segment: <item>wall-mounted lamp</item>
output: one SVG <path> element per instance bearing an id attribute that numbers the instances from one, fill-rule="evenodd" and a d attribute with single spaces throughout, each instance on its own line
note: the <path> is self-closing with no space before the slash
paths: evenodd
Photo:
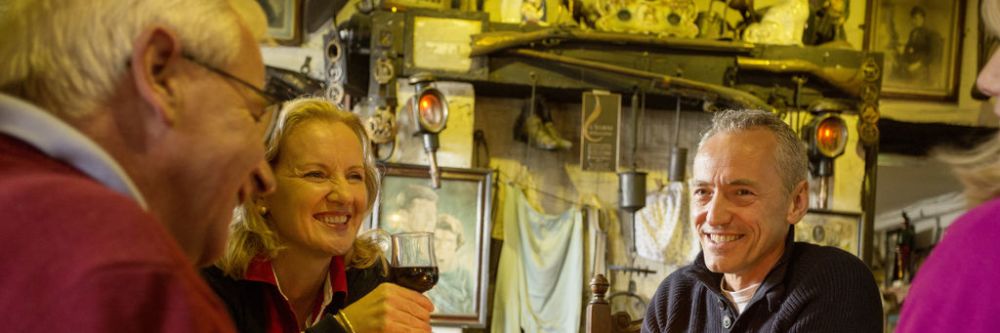
<path id="1" fill-rule="evenodd" d="M 419 134 L 422 138 L 423 146 L 428 158 L 432 185 L 435 189 L 440 187 L 440 173 L 437 162 L 436 152 L 440 146 L 438 134 L 446 128 L 448 117 L 448 105 L 444 95 L 438 89 L 433 86 L 434 78 L 430 73 L 419 73 L 410 77 L 409 82 L 414 88 L 415 92 L 407 109 L 412 119 L 416 119 L 409 130 L 415 136 Z"/>
<path id="2" fill-rule="evenodd" d="M 840 117 L 840 113 L 848 107 L 843 103 L 822 100 L 810 106 L 810 111 L 815 116 L 808 124 L 804 126 L 802 131 L 803 139 L 807 142 L 811 173 L 813 177 L 819 177 L 819 209 L 827 209 L 828 203 L 830 180 L 834 172 L 834 160 L 845 152 L 848 139 L 848 130 L 846 122 Z"/>

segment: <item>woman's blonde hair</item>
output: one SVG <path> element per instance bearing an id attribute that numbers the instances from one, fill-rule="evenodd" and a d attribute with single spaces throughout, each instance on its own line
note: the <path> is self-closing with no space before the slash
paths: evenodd
<path id="1" fill-rule="evenodd" d="M 935 155 L 940 159 L 950 164 L 954 173 L 964 186 L 964 193 L 970 207 L 989 200 L 1000 195 L 1000 136 L 996 136 L 970 150 L 962 151 L 949 149 L 936 151 Z"/>
<path id="2" fill-rule="evenodd" d="M 362 144 L 363 164 L 365 172 L 365 186 L 367 191 L 368 215 L 377 199 L 380 186 L 380 177 L 372 150 L 370 142 L 358 117 L 351 113 L 341 110 L 328 100 L 320 98 L 301 98 L 286 103 L 281 110 L 270 133 L 265 140 L 265 156 L 270 166 L 275 167 L 280 155 L 282 144 L 286 137 L 308 121 L 324 121 L 344 124 L 352 130 Z M 264 217 L 253 200 L 248 200 L 235 209 L 233 222 L 230 226 L 232 233 L 224 255 L 216 265 L 228 275 L 235 278 L 242 278 L 250 261 L 259 254 L 273 259 L 282 248 L 282 242 L 273 229 L 273 222 Z M 387 274 L 387 266 L 384 253 L 379 246 L 377 238 L 367 232 L 355 239 L 346 264 L 350 268 L 369 268 L 377 262 L 382 262 L 383 274 Z"/>

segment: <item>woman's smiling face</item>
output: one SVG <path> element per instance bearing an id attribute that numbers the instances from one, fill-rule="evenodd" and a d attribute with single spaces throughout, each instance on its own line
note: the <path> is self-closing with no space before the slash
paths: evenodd
<path id="1" fill-rule="evenodd" d="M 368 209 L 366 183 L 361 142 L 355 133 L 344 123 L 325 120 L 310 120 L 301 124 L 288 133 L 281 145 L 277 162 L 274 167 L 278 187 L 275 192 L 263 198 L 264 205 L 270 209 L 270 221 L 285 247 L 290 250 L 312 253 L 318 256 L 340 256 L 349 252 Z"/>

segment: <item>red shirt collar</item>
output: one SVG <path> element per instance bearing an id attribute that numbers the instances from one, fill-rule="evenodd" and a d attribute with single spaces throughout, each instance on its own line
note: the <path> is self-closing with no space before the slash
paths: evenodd
<path id="1" fill-rule="evenodd" d="M 262 255 L 257 255 L 248 265 L 245 276 L 246 280 L 262 282 L 277 286 L 277 283 L 270 259 Z M 331 259 L 329 270 L 329 278 L 331 290 L 335 293 L 342 293 L 346 294 L 348 290 L 347 286 L 346 271 L 343 256 L 336 256 Z"/>
<path id="2" fill-rule="evenodd" d="M 266 295 L 269 318 L 267 332 L 299 332 L 305 329 L 299 327 L 290 306 L 279 290 L 271 260 L 265 256 L 259 255 L 252 260 L 248 265 L 244 280 L 267 283 L 273 287 L 271 292 Z M 346 270 L 342 256 L 336 256 L 331 259 L 329 270 L 329 290 L 331 291 L 330 300 L 325 293 L 318 295 L 319 299 L 318 306 L 313 310 L 312 317 L 315 318 L 322 315 L 323 307 L 333 303 L 343 304 L 347 297 L 347 287 Z"/>

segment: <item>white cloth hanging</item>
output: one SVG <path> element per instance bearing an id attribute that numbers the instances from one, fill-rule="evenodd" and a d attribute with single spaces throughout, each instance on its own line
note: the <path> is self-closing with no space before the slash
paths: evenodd
<path id="1" fill-rule="evenodd" d="M 686 265 L 696 256 L 699 249 L 697 236 L 689 222 L 689 211 L 687 199 L 687 189 L 684 182 L 670 182 L 661 189 L 647 193 L 646 206 L 642 209 L 636 212 L 636 228 L 635 237 L 637 254 L 644 258 L 672 265 Z"/>
<path id="2" fill-rule="evenodd" d="M 505 230 L 498 271 L 491 332 L 517 333 L 530 332 L 572 333 L 578 331 L 581 316 L 583 281 L 583 222 L 579 207 L 574 207 L 559 215 L 548 215 L 531 208 L 521 190 L 508 187 L 502 205 Z"/>
<path id="3" fill-rule="evenodd" d="M 592 277 L 596 274 L 602 274 L 609 277 L 608 264 L 608 234 L 606 230 L 608 222 L 606 216 L 602 216 L 607 213 L 601 208 L 587 205 L 581 208 L 585 225 L 587 229 L 585 233 L 586 241 L 585 256 L 585 276 Z M 589 278 L 585 282 L 589 282 Z M 604 223 L 602 226 L 602 219 Z"/>

